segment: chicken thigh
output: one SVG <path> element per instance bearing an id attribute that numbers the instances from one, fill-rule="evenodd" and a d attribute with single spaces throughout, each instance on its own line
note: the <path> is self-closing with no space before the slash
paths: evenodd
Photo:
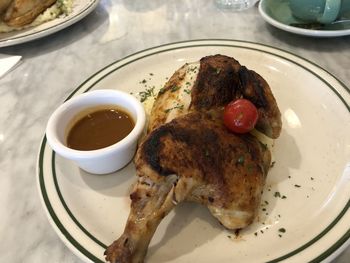
<path id="1" fill-rule="evenodd" d="M 257 209 L 270 163 L 270 152 L 254 137 L 250 135 L 237 135 L 229 132 L 225 127 L 220 116 L 222 111 L 215 110 L 204 112 L 194 112 L 177 118 L 151 132 L 138 150 L 135 162 L 139 180 L 130 196 L 132 201 L 130 214 L 123 235 L 106 249 L 106 259 L 111 262 L 126 263 L 126 262 L 139 263 L 143 262 L 151 239 L 157 227 L 163 218 L 179 203 L 183 201 L 193 201 L 207 206 L 212 215 L 218 219 L 222 225 L 229 229 L 239 229 L 247 226 L 254 220 Z"/>

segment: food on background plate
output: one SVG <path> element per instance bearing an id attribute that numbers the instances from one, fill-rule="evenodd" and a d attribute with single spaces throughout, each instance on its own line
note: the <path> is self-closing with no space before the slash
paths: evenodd
<path id="1" fill-rule="evenodd" d="M 31 26 L 35 26 L 54 19 L 63 14 L 70 14 L 72 7 L 72 0 L 0 0 L 0 16 L 1 14 L 0 32 L 8 32 L 23 29 Z"/>
<path id="2" fill-rule="evenodd" d="M 244 98 L 253 103 L 257 109 L 258 117 L 255 129 L 274 139 L 278 137 L 282 129 L 281 115 L 271 90 L 267 83 L 261 76 L 241 65 L 235 59 L 221 55 L 203 57 L 199 63 L 186 64 L 178 70 L 174 74 L 160 91 L 152 109 L 147 135 L 138 149 L 135 160 L 138 180 L 130 196 L 132 202 L 129 217 L 123 234 L 105 250 L 106 260 L 110 262 L 143 262 L 151 239 L 162 219 L 178 204 L 183 201 L 191 201 L 207 206 L 209 210 L 226 228 L 234 230 L 243 228 L 252 223 L 256 215 L 268 170 L 271 162 L 271 154 L 268 148 L 250 133 L 238 134 L 231 131 L 224 124 L 224 107 L 231 101 Z"/>

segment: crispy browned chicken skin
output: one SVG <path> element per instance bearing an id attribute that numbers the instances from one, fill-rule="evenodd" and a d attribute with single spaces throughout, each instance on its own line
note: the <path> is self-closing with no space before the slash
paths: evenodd
<path id="1" fill-rule="evenodd" d="M 159 223 L 171 210 L 174 206 L 183 201 L 193 201 L 207 206 L 211 213 L 226 227 L 230 229 L 237 229 L 242 228 L 252 223 L 258 206 L 265 179 L 270 163 L 270 152 L 254 137 L 250 135 L 237 135 L 229 132 L 225 127 L 220 117 L 221 112 L 213 111 L 206 112 L 194 112 L 175 119 L 169 123 L 161 126 L 150 133 L 140 147 L 136 157 L 136 167 L 139 180 L 130 197 L 132 201 L 131 210 L 125 230 L 122 236 L 106 250 L 106 259 L 111 262 L 143 262 L 150 241 Z"/>
<path id="2" fill-rule="evenodd" d="M 3 17 L 3 20 L 7 25 L 15 27 L 21 27 L 28 24 L 32 23 L 38 15 L 39 15 L 45 10 L 56 2 L 56 0 L 12 0 L 11 2 L 7 1 L 3 6 L 6 11 Z"/>
<path id="3" fill-rule="evenodd" d="M 239 229 L 251 224 L 255 217 L 260 200 L 271 159 L 270 151 L 253 136 L 249 134 L 238 135 L 228 131 L 222 122 L 222 107 L 233 99 L 243 97 L 250 99 L 259 109 L 258 129 L 274 139 L 280 134 L 281 128 L 280 112 L 270 89 L 265 80 L 256 73 L 245 68 L 232 58 L 220 55 L 203 58 L 200 62 L 199 72 L 191 91 L 191 99 L 187 106 L 170 113 L 165 110 L 169 105 L 168 101 L 180 99 L 182 90 L 175 85 L 181 86 L 188 69 L 186 65 L 177 71 L 165 86 L 153 106 L 149 128 L 150 132 L 138 149 L 135 160 L 138 180 L 130 196 L 132 201 L 130 214 L 123 234 L 105 250 L 106 260 L 115 263 L 140 263 L 144 261 L 150 241 L 160 221 L 181 201 L 192 201 L 207 206 L 210 212 L 228 229 Z"/>
<path id="4" fill-rule="evenodd" d="M 177 110 L 179 116 L 190 111 L 208 110 L 214 107 L 224 106 L 234 99 L 245 98 L 249 100 L 257 107 L 259 114 L 258 121 L 255 128 L 269 137 L 274 139 L 278 137 L 281 131 L 282 124 L 281 121 L 281 115 L 275 99 L 269 86 L 265 80 L 257 73 L 242 66 L 233 58 L 221 55 L 203 57 L 200 61 L 199 72 L 190 93 L 190 104 L 184 107 L 181 111 Z M 187 63 L 175 73 L 168 82 L 160 93 L 153 107 L 149 127 L 149 131 L 166 122 L 169 114 L 173 114 L 173 111 L 167 112 L 164 106 L 166 102 L 176 99 L 176 96 L 188 94 L 177 94 L 182 92 L 182 89 L 174 89 L 174 87 L 180 87 L 185 80 L 185 75 L 188 74 Z"/>

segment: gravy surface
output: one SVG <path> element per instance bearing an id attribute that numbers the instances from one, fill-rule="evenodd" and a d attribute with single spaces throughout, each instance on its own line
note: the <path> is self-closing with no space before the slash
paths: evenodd
<path id="1" fill-rule="evenodd" d="M 131 116 L 125 111 L 115 106 L 111 106 L 103 109 L 99 108 L 90 110 L 88 114 L 83 115 L 73 124 L 69 130 L 66 141 L 68 147 L 77 150 L 94 150 L 103 148 L 111 145 L 125 138 L 132 130 L 135 124 Z"/>

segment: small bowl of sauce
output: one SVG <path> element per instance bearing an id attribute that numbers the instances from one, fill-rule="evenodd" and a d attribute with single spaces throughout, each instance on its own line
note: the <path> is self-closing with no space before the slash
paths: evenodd
<path id="1" fill-rule="evenodd" d="M 51 116 L 47 124 L 46 133 L 47 139 L 49 144 L 55 152 L 68 159 L 75 161 L 79 167 L 88 172 L 98 174 L 104 174 L 113 172 L 122 168 L 131 161 L 135 153 L 138 139 L 144 130 L 146 118 L 145 112 L 141 103 L 135 98 L 127 93 L 116 90 L 96 90 L 79 95 L 69 100 L 60 106 Z"/>

